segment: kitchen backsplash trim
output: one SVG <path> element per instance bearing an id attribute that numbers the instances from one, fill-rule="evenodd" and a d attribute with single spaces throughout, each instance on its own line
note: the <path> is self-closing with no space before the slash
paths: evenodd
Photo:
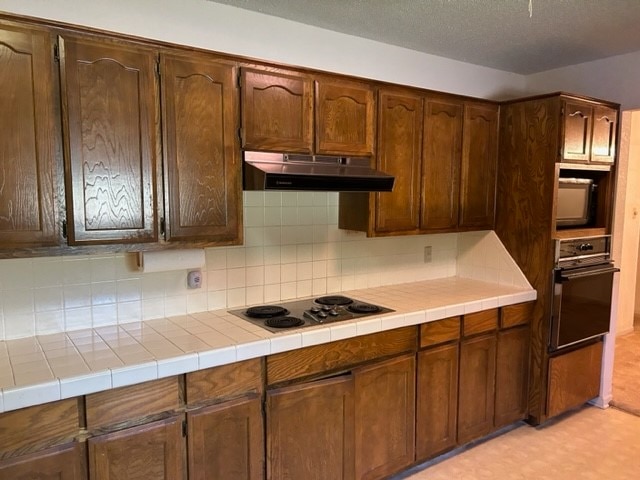
<path id="1" fill-rule="evenodd" d="M 244 246 L 206 248 L 206 265 L 203 269 L 202 289 L 187 289 L 186 270 L 152 273 L 138 272 L 134 253 L 0 260 L 0 340 L 6 340 L 215 310 L 282 301 L 343 291 L 458 276 L 526 288 L 530 286 L 493 231 L 378 238 L 366 238 L 363 233 L 338 229 L 338 194 L 323 192 L 244 192 Z M 424 249 L 431 246 L 431 262 L 426 263 Z"/>

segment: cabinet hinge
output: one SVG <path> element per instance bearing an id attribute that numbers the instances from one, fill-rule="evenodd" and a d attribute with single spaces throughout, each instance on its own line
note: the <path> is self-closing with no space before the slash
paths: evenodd
<path id="1" fill-rule="evenodd" d="M 243 140 L 244 135 L 243 128 L 239 128 L 238 131 L 238 137 L 242 145 L 244 146 L 244 138 Z"/>
<path id="2" fill-rule="evenodd" d="M 160 221 L 160 232 L 163 237 L 166 237 L 166 225 L 165 218 L 161 218 Z"/>
<path id="3" fill-rule="evenodd" d="M 62 221 L 62 235 L 66 240 L 68 232 L 67 231 L 67 221 L 66 219 Z"/>
<path id="4" fill-rule="evenodd" d="M 53 50 L 54 60 L 57 62 L 61 61 L 60 60 L 59 46 L 56 42 L 53 46 Z"/>
<path id="5" fill-rule="evenodd" d="M 183 420 L 182 423 L 182 435 L 183 437 L 187 437 L 188 432 L 187 431 L 187 424 L 186 420 Z"/>

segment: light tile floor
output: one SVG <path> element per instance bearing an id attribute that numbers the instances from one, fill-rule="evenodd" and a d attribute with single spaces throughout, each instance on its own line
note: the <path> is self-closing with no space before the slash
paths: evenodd
<path id="1" fill-rule="evenodd" d="M 621 409 L 640 416 L 640 327 L 636 326 L 635 331 L 616 338 L 616 345 L 614 361 L 613 382 L 612 394 L 613 398 L 611 404 Z"/>
<path id="2" fill-rule="evenodd" d="M 640 417 L 612 408 L 604 410 L 589 406 L 536 428 L 523 424 L 501 435 L 473 446 L 456 455 L 448 455 L 429 464 L 424 464 L 393 478 L 397 480 L 547 480 L 636 480 L 640 478 Z"/>

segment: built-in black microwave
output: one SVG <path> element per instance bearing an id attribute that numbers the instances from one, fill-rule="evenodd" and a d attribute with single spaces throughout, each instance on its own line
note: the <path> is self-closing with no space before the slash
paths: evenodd
<path id="1" fill-rule="evenodd" d="M 556 227 L 581 226 L 588 225 L 592 219 L 592 213 L 594 209 L 597 186 L 592 179 L 568 177 L 560 177 L 558 180 L 556 214 Z"/>

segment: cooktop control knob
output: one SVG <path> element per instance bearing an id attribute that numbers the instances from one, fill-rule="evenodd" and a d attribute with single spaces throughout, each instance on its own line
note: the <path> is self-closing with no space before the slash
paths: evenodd
<path id="1" fill-rule="evenodd" d="M 312 313 L 316 313 L 320 312 L 320 308 L 316 306 L 312 306 L 310 309 L 310 310 Z"/>
<path id="2" fill-rule="evenodd" d="M 327 313 L 323 312 L 325 311 L 321 311 L 317 313 L 317 315 L 318 317 L 323 319 L 327 318 Z"/>
<path id="3" fill-rule="evenodd" d="M 322 310 L 326 312 L 326 311 L 330 311 L 332 307 L 328 305 L 324 305 L 320 308 L 322 308 Z"/>
<path id="4" fill-rule="evenodd" d="M 339 314 L 339 312 L 334 308 L 328 311 L 329 315 L 334 316 L 338 316 Z"/>

